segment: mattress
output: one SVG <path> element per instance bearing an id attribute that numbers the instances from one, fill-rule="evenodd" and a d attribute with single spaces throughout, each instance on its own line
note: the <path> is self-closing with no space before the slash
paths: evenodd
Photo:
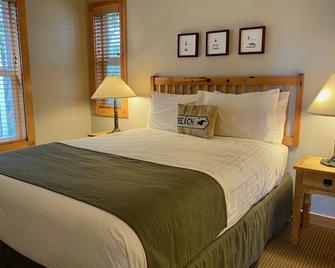
<path id="1" fill-rule="evenodd" d="M 24 255 L 39 263 L 49 267 L 146 267 L 145 253 L 139 239 L 132 229 L 115 216 L 81 202 L 66 197 L 1 175 L 0 180 L 0 188 L 7 191 L 0 191 L 0 239 L 4 242 Z M 287 147 L 259 141 L 218 137 L 208 140 L 161 130 L 147 129 L 141 129 L 114 134 L 110 136 L 69 141 L 64 143 L 77 147 L 139 159 L 167 165 L 197 170 L 206 173 L 216 179 L 223 188 L 225 192 L 227 204 L 228 229 L 232 226 L 257 202 L 279 184 L 285 170 L 288 151 Z"/>

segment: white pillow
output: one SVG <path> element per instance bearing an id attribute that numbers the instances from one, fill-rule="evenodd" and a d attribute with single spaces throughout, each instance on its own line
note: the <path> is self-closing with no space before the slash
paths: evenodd
<path id="1" fill-rule="evenodd" d="M 196 104 L 199 105 L 206 105 L 206 103 L 205 103 L 208 98 L 208 96 L 216 94 L 213 92 L 201 90 L 198 90 L 197 95 L 197 100 Z"/>
<path id="2" fill-rule="evenodd" d="M 284 91 L 286 92 L 281 92 L 279 96 L 278 111 L 278 120 L 277 139 L 277 143 L 282 143 L 284 135 L 285 127 L 285 125 L 287 114 L 286 115 L 289 100 L 290 92 L 291 91 Z"/>
<path id="3" fill-rule="evenodd" d="M 148 126 L 150 128 L 166 130 L 176 132 L 177 130 L 177 122 L 178 104 L 195 104 L 197 100 L 197 94 L 189 95 L 168 94 L 164 93 L 152 92 L 151 113 L 150 111 Z"/>
<path id="4" fill-rule="evenodd" d="M 278 141 L 278 115 L 279 89 L 275 89 L 264 92 L 257 92 L 241 94 L 228 94 L 217 92 L 213 94 L 205 94 L 204 104 L 209 105 L 214 105 L 219 107 L 218 118 L 215 131 L 215 135 L 220 136 L 226 136 L 260 140 L 275 143 Z"/>
<path id="5" fill-rule="evenodd" d="M 278 106 L 277 123 L 278 124 L 277 129 L 277 137 L 275 141 L 275 143 L 282 143 L 284 136 L 285 129 L 285 125 L 287 114 L 287 109 L 289 100 L 290 92 L 291 91 L 284 91 L 286 92 L 281 92 L 279 96 Z M 198 98 L 197 103 L 198 105 L 207 104 L 206 101 L 209 95 L 213 95 L 215 93 L 213 92 L 204 91 L 200 90 L 202 91 L 198 91 Z M 267 92 L 277 93 L 279 89 L 275 89 L 274 90 L 270 90 Z M 222 92 L 217 92 L 220 93 Z"/>

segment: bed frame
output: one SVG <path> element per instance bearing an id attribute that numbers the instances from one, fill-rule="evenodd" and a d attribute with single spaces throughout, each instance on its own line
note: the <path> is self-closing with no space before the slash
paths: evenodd
<path id="1" fill-rule="evenodd" d="M 304 74 L 301 73 L 295 76 L 270 76 L 226 77 L 174 77 L 152 76 L 151 79 L 151 83 L 152 91 L 163 93 L 176 94 L 196 94 L 198 90 L 213 91 L 219 91 L 224 93 L 237 94 L 265 91 L 275 88 L 279 88 L 283 91 L 290 91 L 290 98 L 285 127 L 285 131 L 283 141 L 284 144 L 290 147 L 298 147 L 300 140 L 300 124 L 303 96 L 304 78 Z"/>

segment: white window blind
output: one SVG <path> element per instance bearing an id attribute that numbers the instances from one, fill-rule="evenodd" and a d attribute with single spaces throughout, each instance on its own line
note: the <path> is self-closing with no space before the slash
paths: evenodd
<path id="1" fill-rule="evenodd" d="M 106 76 L 121 76 L 121 33 L 120 14 L 119 10 L 115 10 L 104 14 L 94 15 L 93 19 L 94 43 L 95 76 L 95 87 L 97 88 Z M 106 100 L 108 101 L 98 103 L 103 106 L 109 105 L 113 105 L 113 100 Z M 118 104 L 121 105 L 121 100 L 118 100 Z"/>
<path id="2" fill-rule="evenodd" d="M 120 35 L 120 15 L 118 11 L 112 12 L 100 15 L 94 16 L 94 43 L 96 74 L 96 86 L 98 87 L 103 80 L 107 76 L 121 76 L 121 63 L 120 58 L 121 54 Z"/>
<path id="3" fill-rule="evenodd" d="M 26 139 L 26 128 L 24 102 L 23 84 L 21 64 L 20 41 L 18 25 L 18 19 L 16 2 L 12 1 L 0 0 L 0 143 L 24 140 Z"/>

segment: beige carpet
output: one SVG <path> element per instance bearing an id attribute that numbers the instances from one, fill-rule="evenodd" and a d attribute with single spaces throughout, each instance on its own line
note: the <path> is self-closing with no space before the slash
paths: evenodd
<path id="1" fill-rule="evenodd" d="M 335 230 L 329 229 L 315 225 L 308 225 L 310 226 L 302 230 L 299 246 L 295 247 L 290 244 L 290 238 L 291 226 L 286 226 L 284 230 L 278 235 L 273 238 L 267 245 L 265 253 L 256 266 L 258 268 L 311 268 L 335 268 Z"/>

